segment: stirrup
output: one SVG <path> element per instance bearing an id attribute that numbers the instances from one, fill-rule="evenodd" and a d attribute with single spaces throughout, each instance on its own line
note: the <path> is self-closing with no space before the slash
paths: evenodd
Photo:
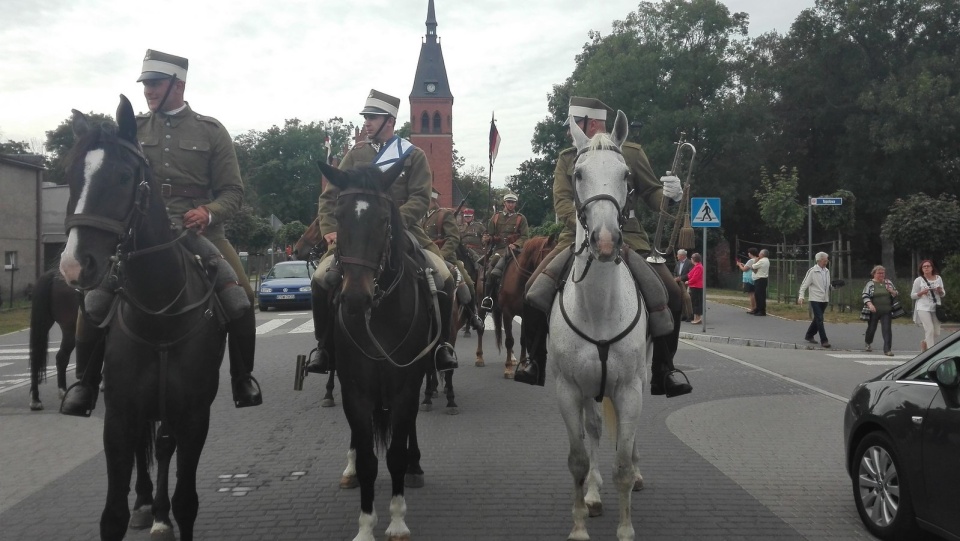
<path id="1" fill-rule="evenodd" d="M 489 311 L 493 309 L 493 300 L 491 296 L 486 296 L 481 300 L 480 307 L 481 309 Z"/>
<path id="2" fill-rule="evenodd" d="M 446 342 L 444 342 L 437 346 L 434 352 L 434 362 L 435 368 L 438 373 L 453 370 L 459 367 L 456 353 L 452 345 Z M 446 351 L 449 356 L 449 361 L 440 363 L 441 355 L 441 351 Z"/>

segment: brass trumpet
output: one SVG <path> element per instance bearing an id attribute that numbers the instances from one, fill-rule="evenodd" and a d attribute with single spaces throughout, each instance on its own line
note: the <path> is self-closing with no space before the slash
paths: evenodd
<path id="1" fill-rule="evenodd" d="M 671 215 L 667 210 L 669 204 L 667 196 L 662 198 L 658 217 L 657 226 L 652 244 L 653 251 L 647 260 L 652 263 L 666 263 L 665 257 L 673 253 L 676 248 L 682 248 L 693 247 L 694 233 L 691 223 L 690 210 L 690 184 L 696 152 L 696 148 L 690 143 L 685 141 L 685 133 L 681 132 L 670 171 L 666 172 L 667 176 L 674 175 L 678 177 L 684 172 L 683 183 L 683 196 L 676 208 L 676 215 Z M 672 220 L 673 226 L 666 246 L 661 249 L 663 242 L 664 227 L 667 220 Z"/>

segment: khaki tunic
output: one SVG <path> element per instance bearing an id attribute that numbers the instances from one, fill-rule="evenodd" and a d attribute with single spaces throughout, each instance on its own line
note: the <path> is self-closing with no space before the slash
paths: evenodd
<path id="1" fill-rule="evenodd" d="M 529 227 L 525 216 L 516 212 L 508 214 L 504 211 L 500 211 L 491 218 L 487 225 L 487 231 L 490 236 L 496 252 L 502 255 L 509 244 L 515 244 L 518 249 L 522 249 L 524 243 L 529 237 Z"/>
<path id="2" fill-rule="evenodd" d="M 212 220 L 203 234 L 212 241 L 225 240 L 223 223 L 240 211 L 244 190 L 234 145 L 229 133 L 216 119 L 198 114 L 188 106 L 175 115 L 148 113 L 137 116 L 138 138 L 155 177 L 161 184 L 207 192 L 202 197 L 172 195 L 165 198 L 167 213 L 180 226 L 185 212 L 203 205 L 210 212 Z"/>
<path id="3" fill-rule="evenodd" d="M 460 234 L 451 209 L 437 209 L 428 212 L 421 222 L 422 229 L 435 245 L 439 247 L 443 259 L 456 265 L 457 260 L 456 251 L 461 242 Z"/>
<path id="4" fill-rule="evenodd" d="M 630 170 L 628 179 L 629 189 L 633 191 L 628 196 L 626 208 L 630 210 L 630 216 L 623 226 L 624 240 L 634 251 L 647 252 L 651 249 L 647 235 L 636 216 L 640 210 L 639 201 L 644 201 L 649 208 L 659 213 L 662 196 L 662 185 L 655 175 L 641 146 L 630 142 L 625 142 L 621 149 L 625 161 Z M 571 147 L 561 152 L 554 174 L 554 205 L 556 216 L 566 226 L 558 239 L 558 250 L 565 248 L 575 241 L 577 222 L 572 179 L 576 157 L 576 148 Z"/>
<path id="5" fill-rule="evenodd" d="M 474 220 L 473 222 L 461 224 L 460 229 L 460 235 L 461 243 L 476 253 L 482 252 L 482 237 L 486 232 L 485 226 L 480 222 Z"/>
<path id="6" fill-rule="evenodd" d="M 399 207 L 402 221 L 406 229 L 414 235 L 422 247 L 441 255 L 439 251 L 420 226 L 420 221 L 427 211 L 432 190 L 432 175 L 426 156 L 421 149 L 414 147 L 405 159 L 402 175 L 391 185 L 390 194 Z M 337 231 L 337 222 L 334 214 L 338 195 L 341 190 L 329 182 L 319 198 L 319 215 L 321 232 L 325 235 Z M 373 163 L 378 152 L 370 143 L 357 143 L 344 157 L 339 167 L 342 171 L 361 165 Z"/>

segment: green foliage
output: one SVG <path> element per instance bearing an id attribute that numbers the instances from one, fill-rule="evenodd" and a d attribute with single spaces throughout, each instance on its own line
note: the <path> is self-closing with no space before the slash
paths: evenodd
<path id="1" fill-rule="evenodd" d="M 791 235 L 799 230 L 803 224 L 805 217 L 804 207 L 798 203 L 797 186 L 799 182 L 799 176 L 796 166 L 788 171 L 787 166 L 781 166 L 779 172 L 770 177 L 766 169 L 762 167 L 760 175 L 761 189 L 756 191 L 754 196 L 760 208 L 760 214 L 764 222 L 782 235 L 785 243 L 787 235 Z"/>
<path id="2" fill-rule="evenodd" d="M 305 232 L 308 227 L 299 221 L 296 220 L 285 224 L 275 233 L 275 244 L 282 246 L 291 245 L 295 244 Z"/>
<path id="3" fill-rule="evenodd" d="M 824 229 L 832 231 L 847 231 L 852 230 L 856 219 L 856 196 L 850 191 L 841 189 L 823 197 L 838 198 L 842 198 L 842 205 L 836 206 L 817 206 L 813 207 L 813 213 L 819 223 Z"/>
<path id="4" fill-rule="evenodd" d="M 946 259 L 946 263 L 940 273 L 943 281 L 946 294 L 942 299 L 942 303 L 949 321 L 960 321 L 960 285 L 960 254 L 954 254 Z"/>
<path id="5" fill-rule="evenodd" d="M 65 159 L 76 142 L 72 128 L 72 115 L 59 124 L 57 128 L 46 132 L 45 150 L 50 153 L 48 169 L 44 174 L 44 180 L 58 184 L 66 183 L 65 172 Z M 94 125 L 105 123 L 114 124 L 115 122 L 111 116 L 92 112 L 86 114 L 89 124 Z"/>
<path id="6" fill-rule="evenodd" d="M 6 143 L 0 143 L 0 154 L 18 155 L 19 154 L 30 154 L 31 151 L 27 142 L 17 142 L 9 139 Z"/>
<path id="7" fill-rule="evenodd" d="M 555 167 L 554 163 L 542 158 L 534 158 L 521 163 L 518 174 L 509 177 L 506 184 L 509 189 L 518 195 L 523 213 L 531 225 L 553 220 L 553 172 Z"/>
<path id="8" fill-rule="evenodd" d="M 945 254 L 960 252 L 960 237 L 956 234 L 960 229 L 960 206 L 955 195 L 942 194 L 939 198 L 935 199 L 922 193 L 916 193 L 904 199 L 897 199 L 889 210 L 881 228 L 881 235 L 896 245 L 909 248 L 920 254 L 930 255 Z"/>
<path id="9" fill-rule="evenodd" d="M 563 230 L 564 228 L 563 224 L 551 222 L 545 222 L 535 227 L 531 227 L 529 234 L 531 238 L 535 236 L 549 236 L 555 233 L 559 235 Z"/>
<path id="10" fill-rule="evenodd" d="M 258 252 L 271 245 L 275 237 L 274 232 L 268 220 L 257 216 L 251 206 L 244 205 L 238 213 L 224 224 L 227 237 L 238 251 Z"/>

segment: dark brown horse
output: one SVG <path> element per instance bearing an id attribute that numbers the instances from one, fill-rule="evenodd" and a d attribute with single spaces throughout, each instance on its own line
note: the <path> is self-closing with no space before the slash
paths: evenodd
<path id="1" fill-rule="evenodd" d="M 531 238 L 525 242 L 520 253 L 515 258 L 508 250 L 506 263 L 498 296 L 494 303 L 493 320 L 495 327 L 495 339 L 498 351 L 502 351 L 503 335 L 506 335 L 505 344 L 507 352 L 505 363 L 504 377 L 509 379 L 513 377 L 513 372 L 518 360 L 513 355 L 514 340 L 512 323 L 514 317 L 523 313 L 523 300 L 526 284 L 532 274 L 543 260 L 556 246 L 556 234 L 549 237 L 541 236 Z M 525 347 L 521 339 L 521 348 L 520 361 L 526 358 Z"/>
<path id="2" fill-rule="evenodd" d="M 66 373 L 71 354 L 75 347 L 75 333 L 81 294 L 75 289 L 66 284 L 57 268 L 44 272 L 38 280 L 33 291 L 30 332 L 30 409 L 36 411 L 44 409 L 39 394 L 39 383 L 46 380 L 47 356 L 50 330 L 55 322 L 59 326 L 62 336 L 60 346 L 56 355 L 57 383 L 60 400 L 67 389 Z"/>
<path id="3" fill-rule="evenodd" d="M 309 225 L 303 234 L 294 245 L 292 249 L 292 256 L 299 260 L 306 260 L 317 261 L 327 251 L 327 245 L 321 234 L 319 223 L 319 217 Z"/>

